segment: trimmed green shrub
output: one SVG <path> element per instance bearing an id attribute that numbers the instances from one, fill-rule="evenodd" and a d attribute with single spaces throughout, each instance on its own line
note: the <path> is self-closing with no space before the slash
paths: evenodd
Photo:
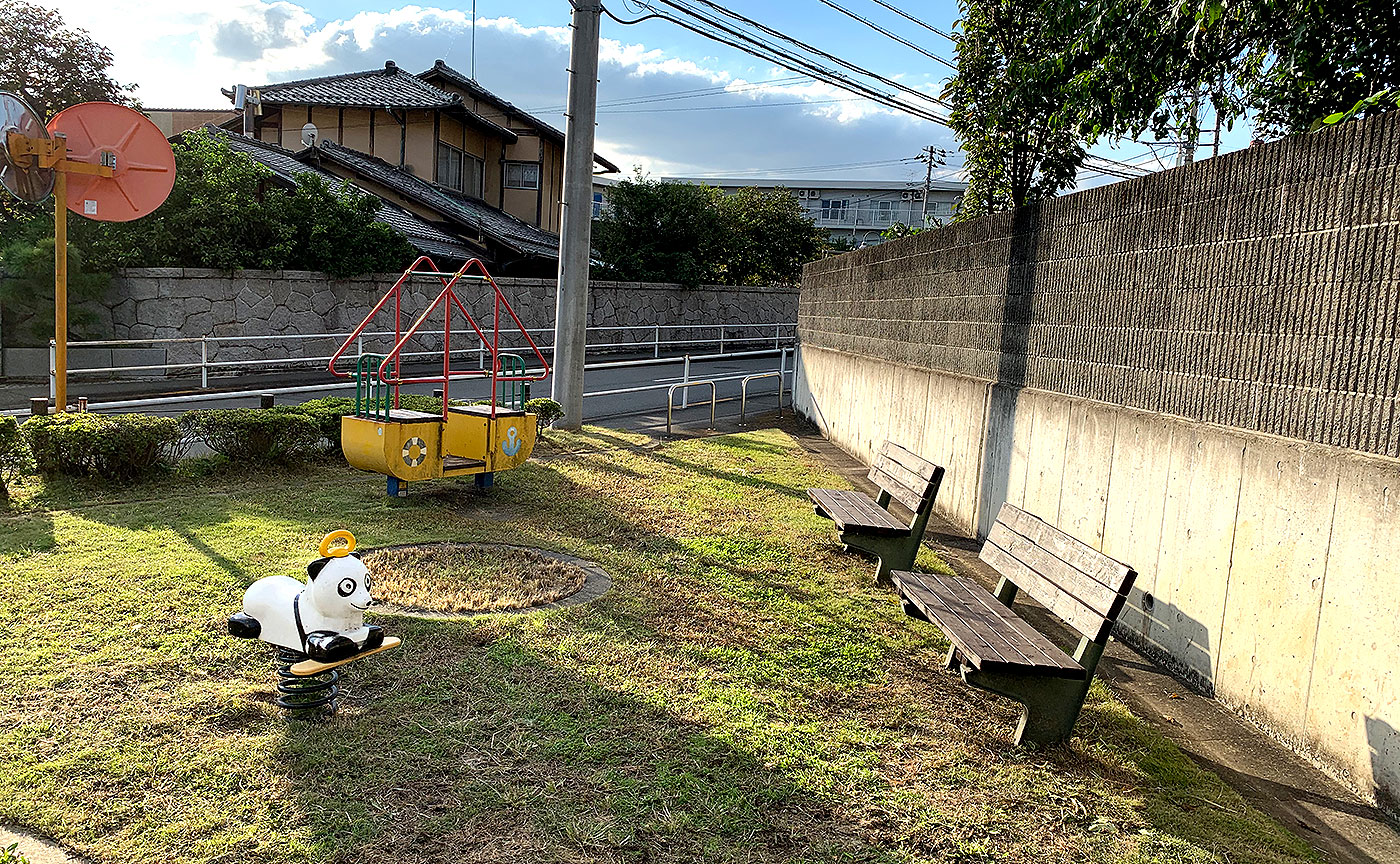
<path id="1" fill-rule="evenodd" d="M 328 444 L 328 449 L 332 452 L 339 452 L 341 436 L 341 418 L 354 412 L 354 399 L 347 397 L 325 397 L 304 402 L 294 406 L 289 406 L 285 410 L 306 415 L 316 421 L 321 436 Z"/>
<path id="2" fill-rule="evenodd" d="M 527 401 L 524 406 L 524 411 L 537 415 L 537 421 L 540 428 L 547 427 L 563 415 L 562 406 L 555 400 L 541 397 Z"/>
<path id="3" fill-rule="evenodd" d="M 172 460 L 182 439 L 180 424 L 175 419 L 141 414 L 124 414 L 64 413 L 31 418 L 20 427 L 20 437 L 27 445 L 40 472 L 47 475 L 95 476 L 122 481 L 142 479 Z"/>
<path id="4" fill-rule="evenodd" d="M 284 407 L 265 409 L 244 408 L 194 410 L 181 417 L 180 424 L 190 436 L 202 441 L 213 451 L 226 457 L 236 464 L 285 463 L 308 457 L 318 451 L 323 436 L 321 421 L 310 414 Z M 339 440 L 338 430 L 335 440 Z"/>

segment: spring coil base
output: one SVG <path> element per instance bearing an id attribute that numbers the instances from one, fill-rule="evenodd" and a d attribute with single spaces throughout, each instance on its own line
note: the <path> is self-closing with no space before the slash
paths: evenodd
<path id="1" fill-rule="evenodd" d="M 340 690 L 338 683 L 340 676 L 338 668 L 310 676 L 298 676 L 291 673 L 291 666 L 308 658 L 306 654 L 279 646 L 273 665 L 278 676 L 276 705 L 289 713 L 291 717 L 322 716 L 334 715 L 339 708 Z"/>

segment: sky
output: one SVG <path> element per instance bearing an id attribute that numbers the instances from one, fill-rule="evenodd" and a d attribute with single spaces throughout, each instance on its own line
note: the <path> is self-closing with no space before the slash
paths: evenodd
<path id="1" fill-rule="evenodd" d="M 596 150 L 629 172 L 637 168 L 652 176 L 769 177 L 922 181 L 926 167 L 915 159 L 924 147 L 942 148 L 950 154 L 933 177 L 958 180 L 959 158 L 952 133 L 941 125 L 886 108 L 764 62 L 658 19 L 625 26 L 603 17 Z M 228 105 L 219 89 L 376 68 L 391 59 L 410 71 L 424 71 L 438 58 L 468 74 L 474 68 L 471 0 L 441 6 L 375 2 L 229 0 L 221 3 L 158 0 L 41 0 L 114 52 L 114 77 L 137 86 L 136 95 L 147 108 L 202 108 Z M 476 0 L 475 77 L 484 87 L 562 129 L 568 65 L 570 4 L 565 0 Z M 952 69 L 849 18 L 819 0 L 728 0 L 729 8 L 910 88 L 935 95 L 941 91 Z M 952 42 L 867 0 L 836 0 L 937 56 L 952 60 Z M 893 0 L 893 4 L 941 30 L 951 31 L 958 9 L 950 0 Z M 1156 166 L 1146 146 L 1131 143 L 1117 150 L 1102 146 L 1095 150 L 1112 158 Z M 624 21 L 644 15 L 630 0 L 609 0 L 608 9 Z"/>

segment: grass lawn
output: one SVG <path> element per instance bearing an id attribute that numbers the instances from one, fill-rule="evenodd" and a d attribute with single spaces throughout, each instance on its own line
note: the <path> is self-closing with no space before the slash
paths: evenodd
<path id="1" fill-rule="evenodd" d="M 892 594 L 872 586 L 873 565 L 838 550 L 828 523 L 810 512 L 805 487 L 842 484 L 781 430 L 666 443 L 608 430 L 553 434 L 534 459 L 484 495 L 454 481 L 415 486 L 403 501 L 384 498 L 382 481 L 335 464 L 238 476 L 176 477 L 134 488 L 23 486 L 0 526 L 0 817 L 104 861 L 721 861 L 1270 862 L 1316 859 L 1307 847 L 1194 764 L 1096 684 L 1071 743 L 1041 753 L 1012 748 L 1013 705 L 965 686 L 939 668 L 944 642 L 934 627 L 905 618 Z M 225 621 L 252 580 L 271 573 L 299 573 L 325 532 L 349 527 L 363 547 L 427 540 L 488 541 L 545 547 L 591 559 L 612 573 L 615 588 L 595 603 L 551 611 L 447 621 L 377 617 L 405 646 L 348 667 L 348 705 L 328 724 L 285 721 L 271 703 L 270 648 L 226 636 Z"/>

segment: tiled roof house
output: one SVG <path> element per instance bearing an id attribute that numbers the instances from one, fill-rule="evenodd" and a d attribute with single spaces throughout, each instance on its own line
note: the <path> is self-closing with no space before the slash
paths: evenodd
<path id="1" fill-rule="evenodd" d="M 533 259 L 537 271 L 556 256 L 561 212 L 564 133 L 515 107 L 440 60 L 429 70 L 415 75 L 389 61 L 380 69 L 251 87 L 254 139 L 277 150 L 244 150 L 266 164 L 270 153 L 285 154 L 298 162 L 347 179 L 480 252 L 491 266 L 513 263 L 516 273 L 530 268 L 521 262 Z M 616 172 L 617 166 L 600 156 L 594 156 L 599 172 Z M 221 125 L 238 139 L 241 117 Z M 307 125 L 314 126 L 314 148 L 303 143 Z"/>
<path id="2" fill-rule="evenodd" d="M 309 124 L 316 126 L 318 141 L 335 143 L 403 169 L 420 178 L 480 199 L 535 227 L 558 233 L 563 166 L 563 132 L 516 108 L 440 60 L 422 74 L 413 74 L 389 61 L 380 69 L 251 87 L 259 111 L 254 118 L 254 137 L 295 151 L 302 148 L 302 130 Z M 601 171 L 614 173 L 618 167 L 602 157 L 594 157 Z"/>

